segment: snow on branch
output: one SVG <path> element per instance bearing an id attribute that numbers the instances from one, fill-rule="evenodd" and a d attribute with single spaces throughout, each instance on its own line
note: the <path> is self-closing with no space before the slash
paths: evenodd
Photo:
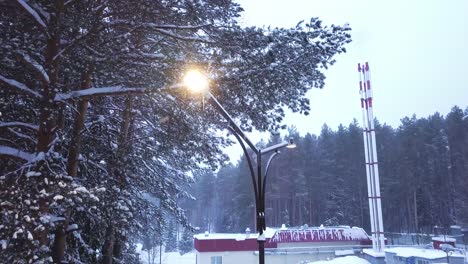
<path id="1" fill-rule="evenodd" d="M 38 130 L 40 126 L 27 123 L 21 122 L 0 122 L 0 128 L 5 127 L 26 127 L 34 130 Z"/>
<path id="2" fill-rule="evenodd" d="M 49 77 L 48 75 L 42 66 L 36 61 L 32 58 L 26 54 L 21 54 L 21 57 L 24 62 L 25 62 L 35 70 L 39 75 L 43 81 L 49 83 Z"/>
<path id="3" fill-rule="evenodd" d="M 11 128 L 8 128 L 9 131 L 14 134 L 19 138 L 23 138 L 29 140 L 34 143 L 36 144 L 37 142 L 36 140 L 29 136 L 25 134 L 18 132 Z"/>
<path id="4" fill-rule="evenodd" d="M 150 59 L 155 59 L 159 60 L 168 58 L 166 56 L 162 54 L 152 53 L 147 53 L 141 52 L 139 53 L 131 54 L 127 55 L 132 58 Z"/>
<path id="5" fill-rule="evenodd" d="M 0 145 L 0 156 L 8 156 L 23 159 L 23 160 L 28 161 L 34 160 L 36 156 L 34 154 L 25 152 L 22 151 L 17 149 L 5 146 Z"/>
<path id="6" fill-rule="evenodd" d="M 31 3 L 31 7 L 33 7 L 36 11 L 37 9 L 37 11 L 44 20 L 45 18 L 45 22 L 48 22 L 50 18 L 50 14 L 43 9 L 39 3 Z"/>
<path id="7" fill-rule="evenodd" d="M 93 8 L 92 11 L 95 13 L 99 13 L 103 11 L 106 7 L 108 4 L 108 0 L 103 1 L 100 5 L 99 5 Z"/>
<path id="8" fill-rule="evenodd" d="M 127 20 L 114 20 L 110 22 L 109 21 L 108 25 L 127 25 L 138 26 L 157 29 L 172 29 L 193 30 L 197 30 L 211 25 L 211 23 L 204 24 L 200 25 L 183 25 L 185 26 L 180 25 L 166 24 L 145 23 L 141 23 L 135 24 L 135 22 Z"/>
<path id="9" fill-rule="evenodd" d="M 62 101 L 74 98 L 78 98 L 94 96 L 99 96 L 113 94 L 118 95 L 116 94 L 128 93 L 137 92 L 135 93 L 143 92 L 146 90 L 143 88 L 126 88 L 119 86 L 112 86 L 114 87 L 92 88 L 86 89 L 75 91 L 74 91 L 67 93 L 60 93 L 56 94 L 55 99 L 55 101 Z"/>
<path id="10" fill-rule="evenodd" d="M 180 35 L 164 29 L 154 29 L 158 32 L 164 35 L 177 39 L 187 41 L 205 42 L 208 43 L 215 43 L 212 41 L 204 38 L 196 37 L 192 37 Z"/>
<path id="11" fill-rule="evenodd" d="M 213 25 L 210 23 L 198 25 L 180 25 L 166 24 L 144 23 L 135 23 L 134 21 L 124 20 L 115 20 L 107 23 L 107 24 L 111 26 L 118 25 L 127 25 L 135 27 L 140 27 L 152 29 L 164 35 L 177 39 L 187 41 L 205 42 L 210 43 L 214 43 L 206 38 L 186 36 L 175 33 L 169 30 L 197 30 Z"/>
<path id="12" fill-rule="evenodd" d="M 69 0 L 65 2 L 64 5 L 65 7 L 73 3 L 75 0 Z"/>
<path id="13" fill-rule="evenodd" d="M 29 88 L 24 84 L 12 79 L 9 79 L 1 75 L 0 76 L 0 81 L 3 82 L 8 85 L 23 92 L 26 92 L 38 98 L 39 98 L 43 97 L 38 93 Z"/>
<path id="14" fill-rule="evenodd" d="M 97 96 L 115 95 L 130 94 L 138 94 L 149 93 L 166 90 L 172 89 L 176 89 L 180 87 L 180 85 L 173 85 L 173 86 L 161 88 L 130 88 L 119 86 L 106 87 L 98 88 L 92 88 L 74 91 L 67 93 L 57 93 L 54 99 L 56 101 L 63 101 L 75 98 L 79 98 Z"/>
<path id="15" fill-rule="evenodd" d="M 54 61 L 66 52 L 66 51 L 80 42 L 86 39 L 86 37 L 90 35 L 92 31 L 93 30 L 90 30 L 85 33 L 77 37 L 69 42 L 68 45 L 61 49 L 53 58 Z"/>
<path id="16" fill-rule="evenodd" d="M 44 30 L 48 29 L 45 23 L 40 17 L 38 13 L 24 0 L 17 0 L 18 3 L 33 17 L 38 25 Z"/>

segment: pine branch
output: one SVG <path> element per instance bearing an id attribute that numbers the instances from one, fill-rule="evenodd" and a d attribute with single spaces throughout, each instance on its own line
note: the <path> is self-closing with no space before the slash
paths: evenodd
<path id="1" fill-rule="evenodd" d="M 42 98 L 42 96 L 38 93 L 29 88 L 24 84 L 12 79 L 9 79 L 1 75 L 0 76 L 0 81 L 3 82 L 13 88 L 22 92 L 25 92 L 36 97 L 37 98 Z"/>
<path id="2" fill-rule="evenodd" d="M 11 128 L 8 128 L 9 131 L 14 134 L 19 138 L 23 138 L 31 141 L 32 143 L 37 144 L 37 140 L 36 140 L 29 136 L 25 134 L 18 132 Z"/>
<path id="3" fill-rule="evenodd" d="M 41 79 L 44 82 L 49 83 L 49 77 L 42 65 L 41 65 L 36 61 L 32 58 L 26 54 L 21 54 L 21 58 L 28 66 L 32 67 Z"/>
<path id="4" fill-rule="evenodd" d="M 22 151 L 17 149 L 5 146 L 0 145 L 0 156 L 8 156 L 10 157 L 22 159 L 29 162 L 29 161 L 33 160 L 36 156 L 34 154 L 25 152 Z"/>
<path id="5" fill-rule="evenodd" d="M 63 48 L 59 51 L 57 53 L 53 58 L 54 61 L 71 48 L 78 44 L 80 42 L 86 39 L 94 30 L 90 30 L 84 34 L 77 37 L 69 42 L 68 45 Z"/>
<path id="6" fill-rule="evenodd" d="M 0 122 L 0 128 L 5 127 L 26 127 L 34 130 L 38 130 L 40 126 L 27 123 L 21 122 Z"/>
<path id="7" fill-rule="evenodd" d="M 157 88 L 129 88 L 120 86 L 116 86 L 97 88 L 92 88 L 75 91 L 67 93 L 57 93 L 54 100 L 57 101 L 65 101 L 70 99 L 103 96 L 111 95 L 112 96 L 118 95 L 141 94 L 151 93 L 171 90 L 173 89 L 177 89 L 181 87 L 180 85 L 174 85 L 169 87 Z"/>
<path id="8" fill-rule="evenodd" d="M 202 42 L 209 43 L 213 43 L 215 42 L 207 39 L 197 37 L 193 37 L 183 36 L 172 32 L 164 29 L 156 29 L 154 30 L 162 34 L 179 40 L 189 41 Z"/>
<path id="9" fill-rule="evenodd" d="M 177 39 L 185 41 L 190 41 L 210 43 L 215 43 L 208 39 L 197 37 L 184 36 L 173 32 L 168 30 L 197 30 L 208 27 L 213 24 L 209 23 L 200 25 L 187 26 L 168 24 L 143 23 L 136 23 L 132 21 L 126 20 L 114 20 L 106 24 L 111 26 L 118 25 L 116 26 L 122 25 L 126 25 L 134 27 L 140 27 L 152 29 L 164 35 Z"/>
<path id="10" fill-rule="evenodd" d="M 67 46 L 66 46 L 57 53 L 53 58 L 54 61 L 71 48 L 87 38 L 89 36 L 100 31 L 101 30 L 105 28 L 99 25 L 102 25 L 99 23 L 94 23 L 92 27 L 85 33 L 84 34 L 77 37 L 73 40 L 69 42 Z M 107 5 L 107 0 L 102 3 L 102 4 L 95 8 L 93 10 L 94 15 L 92 16 L 97 18 L 101 16 L 103 11 Z M 68 1 L 65 5 L 69 2 L 71 1 Z"/>
<path id="11" fill-rule="evenodd" d="M 171 29 L 192 30 L 196 30 L 210 26 L 211 25 L 213 24 L 209 23 L 200 25 L 194 25 L 192 26 L 188 25 L 181 26 L 183 25 L 165 24 L 145 23 L 139 23 L 135 24 L 135 22 L 127 20 L 114 20 L 110 22 L 109 21 L 108 25 L 128 25 L 144 27 L 148 28 L 161 29 Z"/>
<path id="12" fill-rule="evenodd" d="M 36 23 L 42 30 L 46 31 L 47 29 L 47 27 L 45 23 L 40 17 L 38 13 L 24 0 L 17 0 L 18 3 L 23 7 L 25 11 L 31 15 L 34 19 Z"/>

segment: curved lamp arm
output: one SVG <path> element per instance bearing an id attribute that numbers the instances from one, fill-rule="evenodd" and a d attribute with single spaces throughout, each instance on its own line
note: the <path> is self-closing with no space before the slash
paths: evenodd
<path id="1" fill-rule="evenodd" d="M 240 138 L 246 142 L 255 154 L 259 154 L 259 151 L 253 143 L 244 133 L 240 127 L 236 124 L 232 118 L 224 108 L 214 96 L 209 92 L 208 91 L 205 95 L 208 99 L 209 103 L 211 103 L 220 114 L 229 122 L 229 126 L 231 127 L 231 131 L 235 131 L 236 137 Z"/>
<path id="2" fill-rule="evenodd" d="M 255 174 L 251 158 L 248 152 L 244 143 L 239 135 L 237 134 L 235 129 L 230 126 L 229 125 L 229 129 L 236 138 L 241 146 L 246 156 L 250 172 L 253 185 L 255 194 L 255 198 L 256 206 L 258 206 L 258 197 L 257 186 L 255 178 Z"/>
<path id="3" fill-rule="evenodd" d="M 268 174 L 269 169 L 271 164 L 271 162 L 276 155 L 280 153 L 279 149 L 278 151 L 277 149 L 270 157 L 266 165 L 264 177 L 263 181 L 262 198 L 263 200 L 265 196 L 266 185 L 266 182 Z"/>

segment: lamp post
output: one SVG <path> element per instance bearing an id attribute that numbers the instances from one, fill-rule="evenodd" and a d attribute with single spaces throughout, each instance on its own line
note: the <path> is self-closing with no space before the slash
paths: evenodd
<path id="1" fill-rule="evenodd" d="M 196 70 L 192 70 L 187 73 L 184 78 L 184 85 L 194 92 L 201 93 L 206 97 L 208 101 L 229 123 L 228 127 L 240 144 L 246 157 L 248 164 L 254 191 L 256 208 L 256 227 L 258 234 L 257 243 L 258 241 L 259 259 L 259 264 L 265 264 L 265 238 L 264 231 L 266 230 L 265 211 L 265 195 L 267 175 L 272 161 L 282 148 L 296 148 L 292 138 L 287 142 L 280 143 L 263 149 L 258 149 L 245 134 L 219 102 L 209 91 L 209 83 L 207 78 L 203 74 Z M 245 144 L 247 144 L 256 156 L 256 173 L 255 170 L 253 160 L 248 152 Z M 265 155 L 269 157 L 263 172 L 262 159 Z"/>

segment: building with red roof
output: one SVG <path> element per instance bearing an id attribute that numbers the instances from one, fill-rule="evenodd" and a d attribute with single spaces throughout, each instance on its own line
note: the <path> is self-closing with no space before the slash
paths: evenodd
<path id="1" fill-rule="evenodd" d="M 362 228 L 345 226 L 331 227 L 281 228 L 268 228 L 265 232 L 266 241 L 265 244 L 265 250 L 266 262 L 270 264 L 281 263 L 298 263 L 301 261 L 312 261 L 333 258 L 340 255 L 353 254 L 364 247 L 368 247 L 372 244 L 370 238 Z M 206 232 L 205 234 L 199 234 L 194 236 L 194 245 L 196 250 L 197 260 L 197 264 L 223 264 L 254 263 L 258 263 L 258 249 L 257 238 L 258 234 L 250 234 L 250 232 L 233 234 L 219 233 L 210 234 Z"/>

